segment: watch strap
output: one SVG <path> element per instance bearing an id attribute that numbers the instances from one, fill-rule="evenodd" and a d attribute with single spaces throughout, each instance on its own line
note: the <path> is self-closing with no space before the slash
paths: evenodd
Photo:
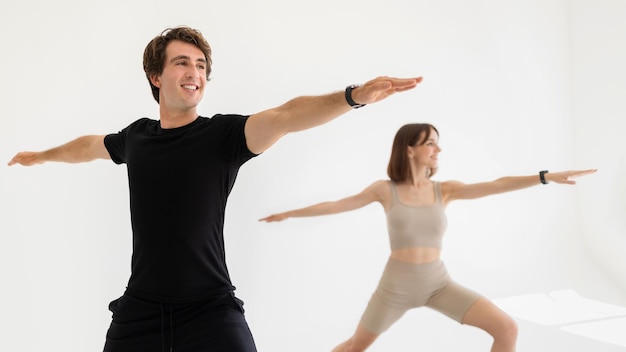
<path id="1" fill-rule="evenodd" d="M 345 92 L 345 98 L 349 105 L 355 109 L 360 108 L 366 105 L 367 104 L 360 104 L 355 102 L 352 98 L 352 90 L 360 86 L 358 85 L 354 85 L 354 84 L 346 87 Z"/>

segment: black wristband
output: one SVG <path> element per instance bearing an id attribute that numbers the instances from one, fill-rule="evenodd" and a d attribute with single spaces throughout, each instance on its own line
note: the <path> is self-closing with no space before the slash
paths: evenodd
<path id="1" fill-rule="evenodd" d="M 544 171 L 540 171 L 539 174 L 540 180 L 542 184 L 548 184 L 547 180 L 545 178 L 545 174 L 549 172 L 548 170 L 542 170 Z"/>
<path id="2" fill-rule="evenodd" d="M 360 86 L 358 85 L 350 85 L 346 87 L 345 92 L 345 98 L 349 105 L 355 109 L 360 108 L 366 105 L 367 104 L 359 104 L 355 102 L 352 98 L 352 90 Z"/>

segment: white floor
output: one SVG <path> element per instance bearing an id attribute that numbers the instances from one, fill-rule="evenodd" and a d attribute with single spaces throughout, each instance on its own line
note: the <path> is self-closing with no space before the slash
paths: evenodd
<path id="1" fill-rule="evenodd" d="M 626 352 L 626 307 L 586 298 L 572 289 L 566 289 L 495 299 L 495 303 L 516 319 L 519 326 L 518 351 L 523 352 L 564 351 L 573 352 Z M 458 324 L 438 313 L 425 308 L 421 308 L 408 312 L 373 344 L 367 352 L 446 351 L 483 352 L 490 350 L 491 338 L 485 333 L 475 328 Z M 255 338 L 260 351 L 284 352 L 293 351 L 311 352 L 316 351 L 329 351 L 351 334 L 355 322 L 347 323 L 337 318 L 346 313 L 338 312 L 336 318 L 325 321 L 316 318 L 306 323 L 306 316 L 299 316 L 301 324 L 286 325 L 272 329 L 273 333 L 267 336 L 267 329 L 256 329 Z M 308 327 L 302 330 L 302 324 Z"/>
<path id="2" fill-rule="evenodd" d="M 626 351 L 626 308 L 590 299 L 583 297 L 573 290 L 562 290 L 544 293 L 539 293 L 499 299 L 494 301 L 497 305 L 520 321 L 528 331 L 524 334 L 534 333 L 533 342 L 523 340 L 524 344 L 528 343 L 538 348 L 542 345 L 569 346 L 568 351 Z"/>

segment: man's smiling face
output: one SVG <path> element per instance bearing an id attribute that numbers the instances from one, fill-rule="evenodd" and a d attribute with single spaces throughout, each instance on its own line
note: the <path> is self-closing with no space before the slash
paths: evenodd
<path id="1" fill-rule="evenodd" d="M 154 76 L 152 79 L 153 84 L 160 88 L 160 105 L 183 112 L 196 107 L 202 99 L 206 82 L 207 66 L 207 61 L 202 51 L 195 45 L 177 40 L 168 43 L 166 50 L 166 56 L 162 73 L 158 76 Z"/>

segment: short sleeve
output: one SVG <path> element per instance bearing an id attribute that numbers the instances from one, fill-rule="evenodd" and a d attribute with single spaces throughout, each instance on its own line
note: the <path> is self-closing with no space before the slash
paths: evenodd
<path id="1" fill-rule="evenodd" d="M 104 141 L 105 147 L 106 147 L 113 162 L 119 164 L 126 163 L 126 142 L 127 128 L 119 132 L 106 135 Z"/>
<path id="2" fill-rule="evenodd" d="M 217 115 L 212 118 L 222 128 L 224 141 L 223 146 L 224 146 L 226 155 L 228 155 L 230 160 L 237 160 L 242 163 L 258 155 L 248 150 L 245 134 L 245 125 L 249 117 L 244 115 Z"/>

